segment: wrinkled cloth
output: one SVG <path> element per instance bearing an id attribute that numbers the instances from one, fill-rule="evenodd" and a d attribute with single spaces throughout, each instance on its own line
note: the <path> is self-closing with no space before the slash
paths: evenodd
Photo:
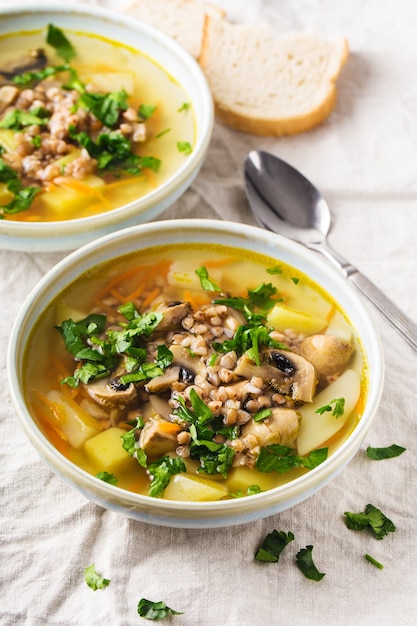
<path id="1" fill-rule="evenodd" d="M 0 626 L 127 626 L 144 622 L 136 612 L 140 597 L 163 602 L 181 613 L 168 622 L 180 626 L 268 626 L 281 625 L 408 626 L 417 623 L 417 526 L 416 522 L 417 452 L 417 355 L 374 309 L 369 310 L 382 338 L 386 362 L 384 391 L 376 419 L 356 456 L 342 472 L 318 493 L 288 511 L 252 523 L 224 529 L 192 530 L 161 527 L 137 522 L 94 505 L 55 476 L 41 460 L 18 425 L 9 396 L 6 379 L 6 353 L 10 328 L 27 293 L 65 253 L 33 254 L 0 250 L 1 279 L 0 358 L 2 393 L 0 408 L 0 525 Z M 348 37 L 351 54 L 338 82 L 339 98 L 335 110 L 324 124 L 306 134 L 278 139 L 250 136 L 216 123 L 206 162 L 190 190 L 158 219 L 207 217 L 256 225 L 245 198 L 242 174 L 243 158 L 253 148 L 271 151 L 298 168 L 320 188 L 331 206 L 333 221 L 329 242 L 391 297 L 412 319 L 417 320 L 416 278 L 417 264 L 417 73 L 416 4 L 411 0 L 333 2 L 329 0 L 211 0 L 227 10 L 231 20 L 269 25 L 277 33 L 312 29 L 328 38 Z M 344 511 L 362 512 L 368 502 L 378 507 L 395 523 L 397 530 L 379 542 L 368 533 L 348 530 L 344 522 Z M 277 563 L 259 563 L 253 556 L 266 534 L 275 529 L 296 535 Z M 296 551 L 313 544 L 313 559 L 325 578 L 318 582 L 306 579 L 295 565 Z M 372 462 L 366 455 L 366 446 L 388 446 L 394 442 L 408 449 L 398 458 Z M 83 571 L 91 562 L 112 583 L 105 589 L 94 592 L 84 583 Z M 385 566 L 380 571 L 363 557 L 367 552 Z M 91 2 L 116 9 L 116 2 Z"/>

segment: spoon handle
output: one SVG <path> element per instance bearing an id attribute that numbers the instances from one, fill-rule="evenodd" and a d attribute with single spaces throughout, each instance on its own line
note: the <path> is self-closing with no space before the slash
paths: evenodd
<path id="1" fill-rule="evenodd" d="M 417 324 L 401 311 L 394 302 L 387 297 L 375 284 L 339 254 L 335 251 L 325 242 L 307 244 L 307 247 L 320 252 L 328 259 L 334 263 L 338 268 L 348 279 L 379 311 L 402 336 L 411 347 L 417 351 Z"/>
<path id="2" fill-rule="evenodd" d="M 349 274 L 348 278 L 357 288 L 385 317 L 403 337 L 413 349 L 417 351 L 417 325 L 407 316 L 373 283 L 364 274 L 358 272 Z"/>

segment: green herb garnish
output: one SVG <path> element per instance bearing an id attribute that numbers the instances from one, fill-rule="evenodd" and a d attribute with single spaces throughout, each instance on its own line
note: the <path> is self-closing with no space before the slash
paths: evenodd
<path id="1" fill-rule="evenodd" d="M 118 478 L 113 474 L 107 472 L 107 471 L 103 471 L 96 474 L 96 477 L 103 481 L 113 485 L 116 485 L 118 482 Z"/>
<path id="2" fill-rule="evenodd" d="M 148 470 L 152 478 L 149 488 L 149 495 L 153 497 L 157 497 L 162 495 L 166 487 L 167 487 L 172 476 L 181 472 L 186 472 L 186 467 L 184 462 L 181 457 L 177 457 L 171 458 L 167 456 L 153 462 L 148 465 Z"/>
<path id="3" fill-rule="evenodd" d="M 180 112 L 189 110 L 191 107 L 191 103 L 187 102 L 184 102 L 181 106 L 181 107 L 177 109 L 177 112 Z"/>
<path id="4" fill-rule="evenodd" d="M 54 48 L 58 56 L 62 58 L 68 63 L 72 58 L 76 56 L 75 50 L 71 43 L 64 34 L 62 30 L 56 27 L 52 24 L 48 24 L 47 32 L 46 41 L 50 46 Z"/>
<path id="5" fill-rule="evenodd" d="M 152 621 L 156 621 L 164 619 L 170 616 L 183 614 L 182 613 L 174 610 L 167 606 L 164 601 L 154 602 L 143 598 L 138 602 L 137 610 L 139 615 L 144 618 Z"/>
<path id="6" fill-rule="evenodd" d="M 272 411 L 268 408 L 264 408 L 254 414 L 253 413 L 252 419 L 256 422 L 260 422 L 264 420 L 272 415 Z"/>
<path id="7" fill-rule="evenodd" d="M 267 473 L 271 471 L 275 471 L 279 473 L 284 473 L 296 467 L 303 467 L 307 469 L 312 469 L 316 467 L 326 460 L 328 452 L 328 448 L 323 448 L 314 450 L 308 455 L 303 457 L 296 454 L 294 449 L 277 444 L 272 445 L 261 448 L 256 464 L 256 467 L 259 471 Z"/>
<path id="8" fill-rule="evenodd" d="M 0 158 L 0 183 L 6 183 L 6 189 L 13 195 L 13 199 L 6 205 L 0 207 L 0 218 L 1 220 L 4 214 L 15 214 L 28 209 L 31 205 L 35 197 L 41 190 L 39 187 L 31 186 L 24 187 L 20 181 L 17 173 Z"/>
<path id="9" fill-rule="evenodd" d="M 96 572 L 94 563 L 84 569 L 84 575 L 85 581 L 90 588 L 94 591 L 101 589 L 109 585 L 111 581 L 103 577 Z"/>
<path id="10" fill-rule="evenodd" d="M 181 142 L 177 142 L 177 145 L 178 151 L 187 155 L 191 154 L 192 152 L 192 148 L 191 144 L 187 141 L 179 141 Z"/>
<path id="11" fill-rule="evenodd" d="M 28 126 L 37 125 L 42 126 L 46 125 L 50 116 L 50 112 L 43 108 L 39 107 L 40 108 L 33 109 L 29 111 L 24 111 L 16 109 L 9 112 L 0 122 L 0 128 L 6 128 L 19 131 Z"/>
<path id="12" fill-rule="evenodd" d="M 128 95 L 125 90 L 121 90 L 121 91 L 104 94 L 96 93 L 90 93 L 86 92 L 81 94 L 79 98 L 78 103 L 87 110 L 91 112 L 94 116 L 106 126 L 111 128 L 118 122 L 120 114 L 128 108 L 128 104 L 127 99 Z"/>
<path id="13" fill-rule="evenodd" d="M 271 562 L 278 562 L 281 554 L 284 549 L 290 542 L 294 540 L 294 534 L 291 532 L 286 533 L 281 531 L 274 530 L 266 536 L 262 544 L 255 554 L 255 559 L 260 561 Z"/>
<path id="14" fill-rule="evenodd" d="M 207 269 L 203 265 L 195 270 L 196 275 L 199 277 L 202 289 L 209 291 L 221 292 L 221 287 L 217 285 L 214 281 L 210 279 Z"/>
<path id="15" fill-rule="evenodd" d="M 366 453 L 369 458 L 373 460 L 382 460 L 399 456 L 407 449 L 395 444 L 390 445 L 392 446 L 384 447 L 374 447 L 368 446 Z"/>
<path id="16" fill-rule="evenodd" d="M 363 555 L 365 556 L 366 560 L 367 560 L 379 569 L 383 569 L 384 566 L 379 562 L 371 556 L 368 554 Z"/>
<path id="17" fill-rule="evenodd" d="M 313 561 L 312 555 L 313 545 L 309 545 L 305 548 L 300 550 L 296 555 L 296 563 L 298 567 L 304 575 L 307 578 L 312 580 L 319 581 L 325 576 L 325 573 L 320 573 Z"/>
<path id="18" fill-rule="evenodd" d="M 157 107 L 154 105 L 141 104 L 138 110 L 138 113 L 140 117 L 144 120 L 150 118 L 155 111 Z"/>
<path id="19" fill-rule="evenodd" d="M 322 413 L 334 411 L 332 414 L 336 419 L 344 415 L 345 398 L 340 398 L 338 399 L 334 399 L 328 404 L 318 408 L 318 409 L 314 412 L 321 415 Z M 334 404 L 334 407 L 330 406 Z"/>
<path id="20" fill-rule="evenodd" d="M 347 527 L 352 530 L 359 530 L 370 529 L 375 537 L 375 538 L 379 540 L 383 539 L 387 534 L 396 530 L 395 524 L 378 509 L 378 508 L 371 504 L 367 504 L 363 513 L 359 513 L 345 512 L 345 522 Z"/>

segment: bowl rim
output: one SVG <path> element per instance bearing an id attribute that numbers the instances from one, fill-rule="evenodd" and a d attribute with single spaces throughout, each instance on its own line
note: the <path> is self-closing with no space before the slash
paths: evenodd
<path id="1" fill-rule="evenodd" d="M 162 517 L 177 513 L 181 508 L 181 515 L 194 514 L 216 518 L 248 514 L 253 509 L 266 509 L 287 498 L 300 501 L 315 491 L 316 484 L 323 485 L 345 466 L 357 451 L 375 417 L 382 396 L 384 376 L 384 356 L 381 339 L 367 307 L 355 289 L 331 264 L 316 253 L 289 239 L 258 227 L 226 221 L 194 218 L 190 219 L 164 220 L 134 226 L 114 232 L 84 246 L 68 255 L 48 271 L 34 287 L 19 310 L 10 334 L 7 353 L 7 373 L 12 402 L 19 422 L 31 442 L 44 458 L 54 459 L 74 477 L 80 479 L 105 499 L 107 495 L 144 514 L 156 508 Z M 368 370 L 368 395 L 363 416 L 345 442 L 322 464 L 290 482 L 257 494 L 240 498 L 210 502 L 189 502 L 165 500 L 131 492 L 106 483 L 78 467 L 60 453 L 40 430 L 31 416 L 19 384 L 25 347 L 25 338 L 21 335 L 29 336 L 35 324 L 34 314 L 36 307 L 41 310 L 46 308 L 52 299 L 61 292 L 64 286 L 53 287 L 54 283 L 64 278 L 66 285 L 85 272 L 87 268 L 134 251 L 138 233 L 143 240 L 156 235 L 162 238 L 173 234 L 182 237 L 191 237 L 188 241 L 210 243 L 215 235 L 236 241 L 234 247 L 246 249 L 251 250 L 254 241 L 263 246 L 263 253 L 258 247 L 258 253 L 270 256 L 278 255 L 283 251 L 303 263 L 308 263 L 312 271 L 300 270 L 320 284 L 315 275 L 319 274 L 323 280 L 329 280 L 332 287 L 338 286 L 338 296 L 322 285 L 340 304 L 340 294 L 351 303 L 351 312 L 346 312 L 362 342 L 362 348 L 368 362 L 373 359 L 372 368 Z M 159 244 L 138 242 L 138 249 L 145 249 Z M 364 325 L 359 330 L 352 318 L 352 314 Z M 219 245 L 228 245 L 224 240 Z"/>
<path id="2" fill-rule="evenodd" d="M 55 2 L 46 2 L 30 3 L 26 2 L 15 6 L 11 5 L 0 7 L 0 18 L 8 17 L 17 19 L 21 16 L 39 14 L 44 16 L 55 13 L 65 15 L 98 18 L 99 22 L 108 22 L 131 32 L 136 30 L 176 57 L 183 68 L 189 72 L 201 100 L 201 122 L 195 121 L 195 144 L 192 152 L 172 176 L 143 197 L 111 210 L 91 216 L 67 220 L 22 222 L 10 220 L 0 220 L 0 237 L 20 237 L 24 239 L 29 237 L 56 238 L 58 225 L 60 240 L 71 234 L 79 234 L 84 228 L 93 231 L 103 226 L 109 228 L 123 220 L 138 217 L 165 199 L 170 192 L 181 186 L 203 162 L 209 145 L 214 124 L 214 107 L 211 92 L 206 78 L 199 64 L 179 43 L 152 25 L 126 14 L 120 13 L 108 8 L 93 5 L 73 4 L 61 5 Z M 159 65 L 158 61 L 138 46 L 137 50 Z M 7 30 L 0 33 L 0 35 L 7 34 Z"/>

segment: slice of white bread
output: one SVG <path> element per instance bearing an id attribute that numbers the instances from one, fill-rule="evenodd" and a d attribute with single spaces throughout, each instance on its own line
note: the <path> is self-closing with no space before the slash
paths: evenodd
<path id="1" fill-rule="evenodd" d="M 334 108 L 337 95 L 335 83 L 348 56 L 348 43 L 344 38 L 334 42 L 325 41 L 313 33 L 297 33 L 275 38 L 268 29 L 241 24 L 233 24 L 224 19 L 218 19 L 206 15 L 202 49 L 199 61 L 211 88 L 218 118 L 227 124 L 241 131 L 259 135 L 279 136 L 296 134 L 311 129 L 325 120 Z"/>
<path id="2" fill-rule="evenodd" d="M 123 7 L 123 11 L 160 29 L 181 44 L 190 54 L 196 58 L 200 57 L 205 18 L 207 14 L 222 18 L 226 12 L 213 4 L 191 0 L 134 0 Z"/>

